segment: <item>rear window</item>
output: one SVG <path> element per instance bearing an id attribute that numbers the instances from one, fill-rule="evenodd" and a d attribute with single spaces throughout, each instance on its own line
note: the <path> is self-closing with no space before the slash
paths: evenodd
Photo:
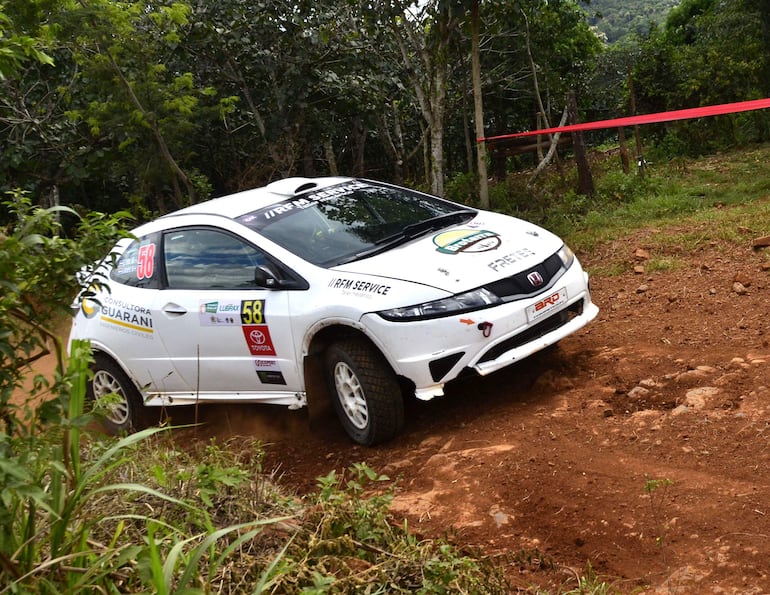
<path id="1" fill-rule="evenodd" d="M 159 288 L 159 253 L 156 233 L 148 236 L 135 240 L 126 248 L 118 259 L 110 274 L 111 278 L 117 282 L 129 286 L 145 288 Z"/>

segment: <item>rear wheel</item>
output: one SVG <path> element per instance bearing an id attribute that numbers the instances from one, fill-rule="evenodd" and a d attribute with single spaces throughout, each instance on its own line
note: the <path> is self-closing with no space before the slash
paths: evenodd
<path id="1" fill-rule="evenodd" d="M 404 418 L 404 406 L 402 394 L 396 377 L 389 365 L 378 351 L 369 343 L 363 339 L 351 338 L 332 344 L 326 351 L 326 372 L 333 403 L 338 416 L 345 430 L 354 441 L 363 445 L 372 445 L 386 441 L 396 435 L 402 429 Z"/>
<path id="2" fill-rule="evenodd" d="M 109 357 L 102 355 L 96 355 L 92 369 L 94 373 L 88 388 L 88 397 L 92 399 L 95 404 L 101 399 L 109 399 L 110 404 L 99 408 L 105 428 L 112 434 L 128 433 L 140 430 L 147 426 L 147 413 L 140 394 L 136 387 L 121 368 Z"/>

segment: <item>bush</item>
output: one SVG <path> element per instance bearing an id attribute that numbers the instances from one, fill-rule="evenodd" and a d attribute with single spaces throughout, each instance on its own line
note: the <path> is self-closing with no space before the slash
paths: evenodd
<path id="1" fill-rule="evenodd" d="M 95 262 L 102 259 L 118 238 L 126 234 L 120 229 L 126 213 L 111 215 L 95 213 L 80 218 L 71 208 L 63 207 L 44 209 L 33 205 L 25 193 L 16 191 L 4 203 L 13 219 L 0 233 L 0 412 L 8 434 L 13 434 L 18 408 L 11 400 L 13 393 L 20 387 L 28 364 L 53 350 L 61 354 L 61 343 L 52 328 L 67 312 L 74 296 L 87 291 L 88 285 L 99 281 L 95 274 Z M 65 237 L 60 219 L 63 214 L 77 219 L 70 237 Z M 39 389 L 48 384 L 41 377 L 35 386 Z M 58 371 L 63 373 L 63 361 L 59 356 Z M 76 278 L 78 271 L 85 271 L 85 277 Z"/>

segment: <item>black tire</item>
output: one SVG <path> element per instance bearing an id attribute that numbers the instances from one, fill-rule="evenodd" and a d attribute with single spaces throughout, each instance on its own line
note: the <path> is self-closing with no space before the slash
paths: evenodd
<path id="1" fill-rule="evenodd" d="M 119 365 L 110 358 L 102 354 L 97 354 L 92 368 L 93 376 L 89 382 L 87 395 L 94 403 L 100 398 L 113 393 L 121 397 L 115 405 L 101 411 L 100 419 L 106 430 L 112 435 L 131 433 L 147 427 L 148 416 L 141 396 L 135 385 L 128 377 Z"/>
<path id="2" fill-rule="evenodd" d="M 325 359 L 325 371 L 334 408 L 347 434 L 357 443 L 368 446 L 374 445 L 391 439 L 401 430 L 404 420 L 404 406 L 403 397 L 396 376 L 387 362 L 375 348 L 364 339 L 350 338 L 334 343 L 327 349 Z"/>

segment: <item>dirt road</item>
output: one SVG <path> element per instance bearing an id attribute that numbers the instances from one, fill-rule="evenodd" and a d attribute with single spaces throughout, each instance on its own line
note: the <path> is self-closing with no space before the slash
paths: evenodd
<path id="1" fill-rule="evenodd" d="M 327 436 L 309 435 L 302 413 L 246 408 L 210 410 L 205 417 L 218 435 L 250 434 L 269 440 L 266 465 L 282 473 L 284 482 L 301 493 L 315 487 L 315 478 L 361 461 L 399 482 L 393 513 L 426 538 L 448 534 L 456 544 L 478 546 L 507 565 L 514 585 L 524 589 L 537 585 L 554 591 L 576 586 L 573 570 L 582 573 L 588 565 L 623 593 L 769 593 L 770 587 L 770 351 L 768 325 L 769 252 L 752 250 L 750 234 L 742 246 L 705 241 L 693 253 L 657 253 L 651 230 L 580 258 L 592 275 L 593 296 L 601 309 L 600 317 L 588 328 L 552 349 L 495 376 L 456 383 L 444 398 L 427 403 L 408 403 L 404 435 L 383 447 L 355 447 L 334 427 Z M 650 270 L 665 256 L 668 270 Z M 600 272 L 611 268 L 624 271 L 610 276 Z"/>

